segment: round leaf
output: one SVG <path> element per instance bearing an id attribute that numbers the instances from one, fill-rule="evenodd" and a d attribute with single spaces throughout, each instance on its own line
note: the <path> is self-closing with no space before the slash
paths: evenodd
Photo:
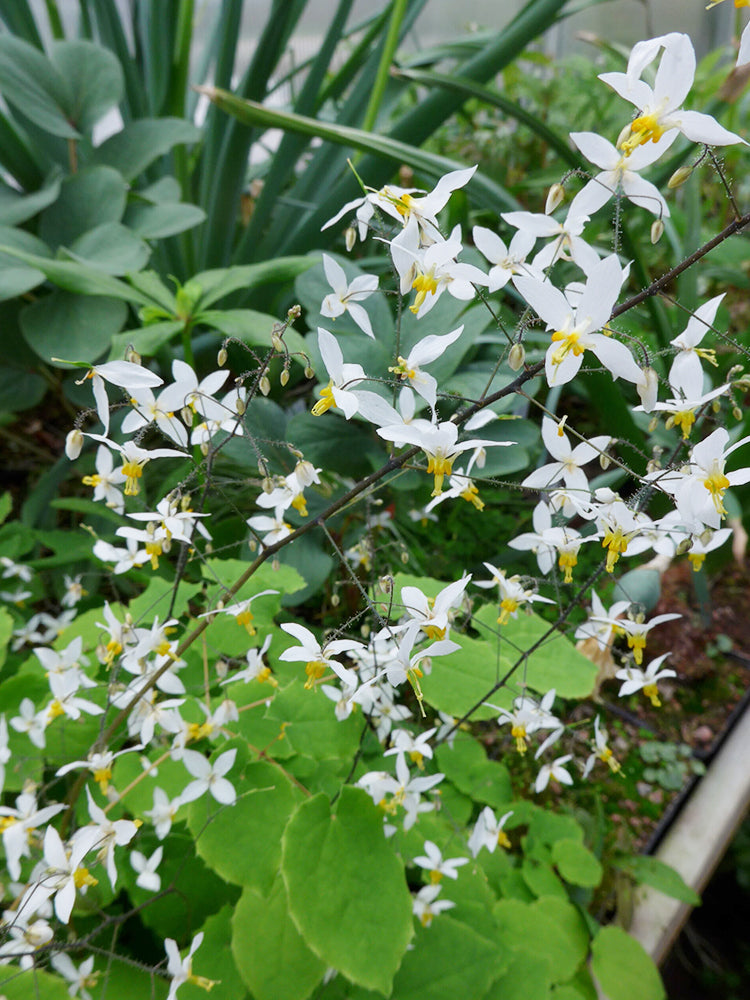
<path id="1" fill-rule="evenodd" d="M 593 941 L 591 967 L 601 988 L 610 1000 L 631 1000 L 636 997 L 640 1000 L 662 1000 L 666 994 L 657 968 L 640 943 L 618 927 L 610 925 L 602 928 Z"/>
<path id="2" fill-rule="evenodd" d="M 75 241 L 70 248 L 70 256 L 85 263 L 91 267 L 113 275 L 123 275 L 129 272 L 142 270 L 150 255 L 149 247 L 126 227 L 115 221 L 97 226 L 84 234 Z"/>
<path id="3" fill-rule="evenodd" d="M 51 60 L 66 81 L 69 98 L 63 102 L 67 118 L 81 133 L 88 134 L 107 111 L 119 103 L 123 93 L 123 73 L 119 62 L 115 55 L 108 49 L 87 40 L 54 41 L 50 48 Z"/>
<path id="4" fill-rule="evenodd" d="M 593 888 L 600 884 L 603 872 L 601 864 L 595 856 L 581 843 L 572 839 L 561 839 L 554 844 L 552 852 L 554 862 L 563 878 L 572 884 L 588 888 Z"/>
<path id="5" fill-rule="evenodd" d="M 112 336 L 120 330 L 128 313 L 124 302 L 100 296 L 85 297 L 62 291 L 55 291 L 31 304 L 21 313 L 20 321 L 24 339 L 42 359 L 49 363 L 53 357 L 85 358 L 93 363 L 107 348 Z"/>
<path id="6" fill-rule="evenodd" d="M 54 249 L 61 245 L 69 246 L 79 237 L 105 222 L 120 222 L 125 208 L 127 188 L 122 176 L 110 167 L 96 166 L 81 171 L 68 178 L 63 182 L 59 198 L 45 210 L 40 220 L 39 236 Z"/>
<path id="7" fill-rule="evenodd" d="M 322 977 L 326 964 L 312 953 L 297 930 L 289 913 L 285 888 L 282 879 L 277 879 L 267 899 L 253 889 L 245 889 L 232 918 L 232 951 L 243 979 L 256 1000 L 305 1000 Z"/>
<path id="8" fill-rule="evenodd" d="M 120 172 L 130 182 L 137 177 L 156 159 L 169 151 L 174 145 L 195 142 L 200 138 L 201 130 L 189 122 L 181 119 L 164 117 L 156 119 L 140 119 L 129 123 L 120 131 L 103 142 L 95 151 L 94 158 L 96 162 L 111 166 Z"/>
<path id="9" fill-rule="evenodd" d="M 80 134 L 68 119 L 66 108 L 72 101 L 72 92 L 63 76 L 50 61 L 34 46 L 9 34 L 3 34 L 0 38 L 0 94 L 31 121 L 45 131 L 63 138 L 80 139 Z"/>
<path id="10" fill-rule="evenodd" d="M 332 816 L 327 796 L 320 794 L 304 802 L 289 822 L 283 838 L 282 872 L 288 893 L 291 916 L 307 944 L 326 964 L 331 965 L 357 984 L 389 995 L 393 977 L 401 962 L 413 932 L 411 897 L 405 880 L 403 866 L 383 835 L 382 816 L 364 790 L 345 785 Z"/>

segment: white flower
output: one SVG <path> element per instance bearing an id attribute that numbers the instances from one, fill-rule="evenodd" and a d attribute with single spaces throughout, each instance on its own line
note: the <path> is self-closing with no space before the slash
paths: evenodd
<path id="1" fill-rule="evenodd" d="M 187 955 L 181 960 L 176 941 L 170 938 L 165 939 L 165 948 L 168 959 L 167 973 L 172 977 L 167 1000 L 173 1000 L 179 987 L 185 983 L 190 982 L 206 990 L 210 990 L 215 983 L 203 977 L 197 976 L 192 973 L 192 957 L 202 943 L 204 936 L 202 931 L 195 935 Z"/>
<path id="2" fill-rule="evenodd" d="M 202 796 L 208 790 L 216 801 L 223 805 L 233 805 L 236 800 L 236 793 L 234 787 L 224 776 L 234 765 L 237 751 L 235 747 L 217 756 L 213 766 L 203 754 L 190 750 L 185 750 L 182 758 L 186 768 L 196 779 L 187 786 L 180 796 L 181 802 L 186 803 L 192 801 Z"/>
<path id="3" fill-rule="evenodd" d="M 138 874 L 136 885 L 145 890 L 157 893 L 161 887 L 161 878 L 157 871 L 163 856 L 163 847 L 159 846 L 148 859 L 141 851 L 130 851 L 131 865 Z"/>
<path id="4" fill-rule="evenodd" d="M 97 984 L 99 973 L 93 971 L 94 959 L 93 955 L 83 961 L 77 968 L 69 956 L 64 953 L 56 953 L 51 956 L 51 965 L 68 983 L 68 993 L 72 998 L 80 994 L 82 1000 L 92 1000 L 91 994 L 87 991 L 89 987 L 94 988 Z"/>
<path id="5" fill-rule="evenodd" d="M 321 307 L 321 315 L 327 318 L 335 318 L 347 312 L 360 329 L 368 336 L 374 339 L 374 334 L 369 316 L 364 307 L 357 304 L 377 291 L 378 279 L 375 275 L 362 275 L 355 277 L 351 283 L 348 282 L 343 268 L 330 256 L 323 254 L 323 264 L 326 277 L 333 291 L 324 298 Z"/>
<path id="6" fill-rule="evenodd" d="M 318 327 L 318 344 L 322 359 L 329 375 L 328 385 L 320 390 L 320 398 L 311 411 L 315 416 L 319 416 L 333 406 L 341 408 L 347 420 L 357 412 L 358 406 L 357 396 L 349 387 L 356 385 L 367 377 L 359 364 L 344 363 L 342 351 L 335 337 L 328 331 Z"/>
<path id="7" fill-rule="evenodd" d="M 654 707 L 660 707 L 661 703 L 659 699 L 657 683 L 661 678 L 678 676 L 674 670 L 667 668 L 663 670 L 658 669 L 670 653 L 665 653 L 650 662 L 645 671 L 635 667 L 622 668 L 614 676 L 623 681 L 618 694 L 623 697 L 641 690 L 646 694 Z"/>
<path id="8" fill-rule="evenodd" d="M 627 155 L 645 142 L 657 142 L 665 132 L 676 128 L 692 141 L 713 145 L 722 145 L 744 142 L 739 136 L 722 127 L 711 116 L 692 111 L 686 111 L 680 108 L 692 85 L 695 71 L 695 55 L 691 40 L 686 34 L 674 32 L 638 43 L 631 50 L 626 73 L 602 73 L 599 78 L 613 88 L 619 95 L 639 109 L 639 114 L 629 125 L 627 136 L 619 144 Z M 653 88 L 639 77 L 663 49 Z"/>
<path id="9" fill-rule="evenodd" d="M 553 779 L 563 784 L 569 785 L 573 785 L 573 779 L 569 772 L 565 769 L 565 764 L 572 759 L 572 755 L 568 754 L 555 759 L 551 764 L 545 764 L 540 768 L 534 786 L 536 794 L 542 792 L 547 786 L 550 780 Z"/>
<path id="10" fill-rule="evenodd" d="M 434 916 L 447 909 L 454 907 L 455 903 L 446 899 L 437 899 L 442 887 L 437 882 L 423 887 L 418 891 L 413 900 L 413 913 L 420 921 L 423 927 L 430 926 Z M 465 862 L 469 859 L 461 859 Z"/>
<path id="11" fill-rule="evenodd" d="M 290 662 L 306 662 L 305 670 L 307 677 L 305 688 L 312 689 L 317 681 L 324 675 L 327 669 L 331 669 L 343 683 L 349 686 L 356 686 L 356 674 L 341 665 L 334 657 L 341 653 L 364 649 L 363 645 L 360 641 L 343 639 L 330 641 L 322 646 L 310 630 L 297 623 L 282 623 L 281 629 L 296 639 L 301 644 L 284 650 L 279 656 L 280 660 Z"/>
<path id="12" fill-rule="evenodd" d="M 413 858 L 414 864 L 428 871 L 433 884 L 438 883 L 444 876 L 455 880 L 458 876 L 457 868 L 467 863 L 470 859 L 462 857 L 450 859 L 444 859 L 442 853 L 434 842 L 428 840 L 424 842 L 425 855 Z"/>
<path id="13" fill-rule="evenodd" d="M 418 342 L 410 351 L 407 358 L 399 356 L 397 365 L 389 368 L 402 382 L 408 382 L 418 394 L 424 398 L 434 412 L 437 398 L 437 381 L 433 376 L 421 371 L 420 366 L 431 363 L 441 356 L 460 336 L 464 328 L 462 324 L 459 328 L 445 335 L 429 335 Z"/>
<path id="14" fill-rule="evenodd" d="M 468 849 L 475 859 L 483 847 L 493 853 L 499 844 L 503 848 L 510 848 L 510 842 L 503 829 L 506 822 L 512 815 L 512 811 L 507 812 L 498 821 L 492 809 L 488 806 L 483 809 L 476 823 L 468 842 Z"/>

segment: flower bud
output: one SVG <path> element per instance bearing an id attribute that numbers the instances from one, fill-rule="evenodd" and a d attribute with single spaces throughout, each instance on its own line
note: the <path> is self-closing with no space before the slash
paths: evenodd
<path id="1" fill-rule="evenodd" d="M 692 173 L 694 168 L 693 166 L 683 165 L 676 170 L 669 179 L 667 186 L 670 189 L 674 189 L 682 185 L 688 180 Z"/>
<path id="2" fill-rule="evenodd" d="M 332 607 L 337 607 L 340 603 L 340 599 L 339 594 L 335 593 L 331 595 L 330 601 Z"/>
<path id="3" fill-rule="evenodd" d="M 545 214 L 549 214 L 555 210 L 561 203 L 564 199 L 565 195 L 565 191 L 563 185 L 559 183 L 554 183 L 550 188 L 547 197 L 544 210 Z"/>
<path id="4" fill-rule="evenodd" d="M 660 219 L 656 219 L 651 227 L 650 235 L 651 243 L 655 245 L 661 237 L 664 231 L 664 222 Z"/>
<path id="5" fill-rule="evenodd" d="M 284 345 L 282 340 L 280 336 L 276 333 L 272 333 L 271 337 L 271 341 L 273 349 L 278 353 L 284 353 Z"/>
<path id="6" fill-rule="evenodd" d="M 721 409 L 721 403 L 719 399 L 714 399 L 712 402 L 712 409 L 715 414 L 719 413 Z"/>
<path id="7" fill-rule="evenodd" d="M 643 408 L 646 413 L 652 412 L 656 404 L 658 392 L 658 377 L 656 372 L 650 366 L 643 369 L 643 382 L 637 384 L 636 388 L 642 404 Z"/>
<path id="8" fill-rule="evenodd" d="M 314 369 L 308 364 L 304 370 L 304 374 L 307 379 L 311 379 L 315 377 Z"/>
<path id="9" fill-rule="evenodd" d="M 280 375 L 279 381 L 282 387 L 284 387 L 288 384 L 289 380 L 289 373 L 288 369 L 283 369 Z"/>
<path id="10" fill-rule="evenodd" d="M 743 416 L 742 411 L 739 406 L 735 405 L 732 410 L 732 414 L 735 420 L 741 420 Z"/>
<path id="11" fill-rule="evenodd" d="M 204 441 L 199 445 L 201 453 L 204 457 L 208 455 L 209 451 L 209 443 Z"/>
<path id="12" fill-rule="evenodd" d="M 269 379 L 267 375 L 263 374 L 260 379 L 259 383 L 259 387 L 260 391 L 264 396 L 268 396 L 271 390 L 271 384 Z"/>
<path id="13" fill-rule="evenodd" d="M 393 587 L 393 578 L 390 576 L 383 576 L 378 581 L 380 589 L 385 593 L 388 594 L 392 593 Z"/>
<path id="14" fill-rule="evenodd" d="M 511 348 L 508 357 L 508 364 L 512 371 L 519 371 L 524 364 L 525 360 L 525 350 L 522 343 L 516 341 Z"/>
<path id="15" fill-rule="evenodd" d="M 287 313 L 287 319 L 291 322 L 295 320 L 300 318 L 302 311 L 300 304 L 296 304 L 291 306 Z"/>
<path id="16" fill-rule="evenodd" d="M 181 416 L 184 423 L 189 427 L 191 427 L 193 419 L 193 412 L 190 406 L 184 406 L 181 411 Z"/>
<path id="17" fill-rule="evenodd" d="M 221 347 L 217 355 L 217 363 L 219 367 L 223 367 L 227 361 L 227 352 L 225 348 Z"/>
<path id="18" fill-rule="evenodd" d="M 349 226 L 345 232 L 345 245 L 347 252 L 350 252 L 353 248 L 356 242 L 357 232 L 354 226 Z"/>
<path id="19" fill-rule="evenodd" d="M 221 659 L 217 660 L 215 665 L 216 673 L 220 680 L 223 680 L 227 675 L 229 666 L 227 662 Z"/>
<path id="20" fill-rule="evenodd" d="M 77 427 L 70 431 L 66 437 L 65 446 L 65 451 L 66 455 L 70 460 L 74 460 L 78 458 L 82 449 L 84 441 L 82 432 Z"/>
<path id="21" fill-rule="evenodd" d="M 610 467 L 611 462 L 611 458 L 606 452 L 602 452 L 599 456 L 599 463 L 602 470 L 605 471 Z"/>
<path id="22" fill-rule="evenodd" d="M 689 538 L 683 538 L 679 543 L 676 548 L 675 553 L 677 555 L 683 555 L 691 548 L 692 544 L 692 540 Z"/>
<path id="23" fill-rule="evenodd" d="M 136 351 L 132 345 L 128 345 L 128 347 L 125 353 L 125 360 L 131 363 L 138 365 L 142 365 L 142 359 L 140 354 Z"/>
<path id="24" fill-rule="evenodd" d="M 238 396 L 235 403 L 235 410 L 238 415 L 241 416 L 246 412 L 246 401 L 243 397 Z"/>

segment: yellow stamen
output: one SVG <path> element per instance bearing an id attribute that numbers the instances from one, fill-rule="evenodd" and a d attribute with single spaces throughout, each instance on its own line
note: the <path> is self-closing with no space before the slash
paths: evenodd
<path id="1" fill-rule="evenodd" d="M 214 728 L 213 724 L 207 721 L 202 723 L 192 723 L 188 724 L 188 741 L 196 741 L 209 736 L 213 732 Z"/>
<path id="2" fill-rule="evenodd" d="M 434 625 L 430 625 L 426 626 L 423 626 L 423 630 L 428 637 L 433 641 L 444 640 L 446 633 L 446 628 L 441 628 Z"/>
<path id="3" fill-rule="evenodd" d="M 419 310 L 425 300 L 428 293 L 434 295 L 437 290 L 437 281 L 432 274 L 420 274 L 414 280 L 412 286 L 417 292 L 414 303 L 409 310 L 416 314 Z"/>
<path id="4" fill-rule="evenodd" d="M 500 830 L 498 833 L 497 842 L 500 847 L 508 850 L 511 846 L 510 840 L 504 831 Z"/>
<path id="5" fill-rule="evenodd" d="M 505 598 L 500 602 L 501 613 L 497 621 L 498 624 L 502 625 L 506 623 L 511 615 L 520 607 L 519 603 L 515 600 L 511 598 Z"/>
<path id="6" fill-rule="evenodd" d="M 693 425 L 695 421 L 695 416 L 694 411 L 689 410 L 675 412 L 672 416 L 673 424 L 681 428 L 683 440 L 689 437 Z"/>
<path id="7" fill-rule="evenodd" d="M 692 565 L 694 572 L 698 572 L 701 569 L 706 557 L 705 553 L 689 553 L 688 558 Z"/>
<path id="8" fill-rule="evenodd" d="M 526 735 L 526 727 L 522 724 L 515 724 L 512 726 L 511 733 L 512 737 L 516 740 L 516 748 L 518 753 L 523 755 L 527 752 Z"/>
<path id="9" fill-rule="evenodd" d="M 630 136 L 621 143 L 621 148 L 627 157 L 639 146 L 649 141 L 656 143 L 664 133 L 666 129 L 659 123 L 657 114 L 653 113 L 637 117 L 630 125 Z"/>
<path id="10" fill-rule="evenodd" d="M 58 699 L 54 699 L 48 707 L 47 712 L 49 722 L 51 722 L 58 717 L 65 714 L 64 708 L 63 708 L 61 703 Z"/>
<path id="11" fill-rule="evenodd" d="M 96 769 L 93 773 L 94 780 L 98 783 L 102 793 L 106 794 L 112 774 L 110 767 L 103 767 L 105 768 Z"/>
<path id="12" fill-rule="evenodd" d="M 460 497 L 473 505 L 478 511 L 482 511 L 485 505 L 478 495 L 478 488 L 471 482 L 464 491 L 460 493 Z"/>
<path id="13" fill-rule="evenodd" d="M 93 487 L 100 485 L 101 481 L 101 477 L 97 474 L 92 474 L 94 475 L 89 475 L 82 478 L 82 484 Z"/>
<path id="14" fill-rule="evenodd" d="M 723 504 L 723 495 L 725 491 L 730 485 L 729 479 L 721 472 L 716 471 L 705 479 L 704 486 L 710 493 L 716 509 L 721 516 L 725 516 L 727 512 Z"/>
<path id="15" fill-rule="evenodd" d="M 434 489 L 431 496 L 434 497 L 441 495 L 443 482 L 446 475 L 450 476 L 452 470 L 453 458 L 446 458 L 434 456 L 428 456 L 427 474 L 434 474 Z"/>
<path id="16" fill-rule="evenodd" d="M 158 569 L 159 561 L 159 557 L 163 554 L 162 543 L 153 541 L 146 543 L 145 550 L 150 559 L 152 569 L 154 570 Z"/>
<path id="17" fill-rule="evenodd" d="M 429 872 L 430 880 L 431 884 L 438 884 L 442 880 L 443 876 L 441 872 L 436 869 L 434 869 Z"/>
<path id="18" fill-rule="evenodd" d="M 613 751 L 608 747 L 606 747 L 600 751 L 598 755 L 600 759 L 609 766 L 610 770 L 614 773 L 618 773 L 621 769 L 621 765 L 614 756 Z"/>
<path id="19" fill-rule="evenodd" d="M 621 554 L 625 553 L 627 549 L 628 541 L 627 537 L 623 534 L 622 530 L 619 526 L 613 531 L 608 529 L 602 542 L 602 546 L 608 549 L 606 564 L 605 568 L 608 573 L 611 573 Z"/>
<path id="20" fill-rule="evenodd" d="M 86 886 L 94 886 L 98 884 L 98 880 L 92 876 L 90 874 L 88 869 L 84 867 L 78 867 L 74 873 L 73 878 L 76 889 L 80 889 Z"/>
<path id="21" fill-rule="evenodd" d="M 570 551 L 561 551 L 559 554 L 558 564 L 560 569 L 564 571 L 564 583 L 572 583 L 572 570 L 577 564 L 577 553 Z"/>
<path id="22" fill-rule="evenodd" d="M 654 707 L 661 707 L 661 702 L 658 695 L 658 689 L 656 684 L 651 684 L 644 686 L 643 690 L 645 695 L 649 698 Z"/>
<path id="23" fill-rule="evenodd" d="M 553 365 L 560 365 L 571 350 L 575 356 L 579 356 L 584 353 L 585 348 L 579 344 L 580 334 L 577 330 L 572 331 L 557 331 L 553 333 L 551 339 L 554 344 L 560 342 L 560 346 L 554 351 L 551 357 L 551 361 Z"/>
<path id="24" fill-rule="evenodd" d="M 310 690 L 314 688 L 316 681 L 320 679 L 324 674 L 326 670 L 326 664 L 320 660 L 307 661 L 305 669 L 306 674 L 308 679 L 304 685 L 305 689 Z"/>
<path id="25" fill-rule="evenodd" d="M 416 370 L 412 368 L 407 368 L 408 361 L 399 355 L 398 360 L 398 364 L 395 366 L 389 367 L 388 371 L 395 374 L 403 381 L 414 379 L 416 375 Z"/>
<path id="26" fill-rule="evenodd" d="M 121 469 L 121 473 L 126 477 L 126 483 L 124 493 L 127 496 L 136 496 L 139 492 L 139 486 L 138 481 L 142 476 L 143 468 L 137 461 L 129 461 L 124 463 Z"/>
<path id="27" fill-rule="evenodd" d="M 627 640 L 629 648 L 633 649 L 634 657 L 636 664 L 641 665 L 643 658 L 643 651 L 646 645 L 646 636 L 642 634 L 636 634 L 634 635 L 628 635 Z"/>
<path id="28" fill-rule="evenodd" d="M 248 608 L 236 615 L 235 617 L 238 624 L 245 627 L 249 635 L 253 637 L 256 633 L 256 630 L 252 624 L 253 618 L 254 617 L 252 613 Z"/>
<path id="29" fill-rule="evenodd" d="M 105 663 L 111 666 L 117 656 L 122 652 L 123 648 L 120 642 L 112 638 L 106 645 L 106 652 Z"/>
<path id="30" fill-rule="evenodd" d="M 336 406 L 332 390 L 333 382 L 331 381 L 326 387 L 320 390 L 321 399 L 313 406 L 311 411 L 314 416 L 318 416 L 322 414 L 332 407 Z"/>
<path id="31" fill-rule="evenodd" d="M 306 501 L 304 495 L 300 493 L 292 499 L 291 506 L 303 517 L 308 517 L 308 511 Z"/>

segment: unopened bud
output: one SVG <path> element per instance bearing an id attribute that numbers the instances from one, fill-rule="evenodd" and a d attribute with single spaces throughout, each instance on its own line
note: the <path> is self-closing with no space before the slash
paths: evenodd
<path id="1" fill-rule="evenodd" d="M 261 487 L 264 493 L 267 494 L 271 494 L 274 488 L 273 480 L 267 476 L 262 479 Z"/>
<path id="2" fill-rule="evenodd" d="M 409 555 L 408 551 L 404 550 L 401 554 L 401 561 L 403 564 L 407 564 L 409 560 Z"/>
<path id="3" fill-rule="evenodd" d="M 648 428 L 649 433 L 653 433 L 656 429 L 658 425 L 658 417 L 653 417 L 649 423 Z"/>
<path id="4" fill-rule="evenodd" d="M 209 443 L 204 441 L 199 445 L 201 453 L 204 457 L 208 455 L 209 451 Z"/>
<path id="5" fill-rule="evenodd" d="M 387 594 L 391 593 L 393 589 L 393 578 L 390 576 L 384 576 L 379 579 L 379 586 L 382 591 Z"/>
<path id="6" fill-rule="evenodd" d="M 332 607 L 337 607 L 340 603 L 340 598 L 337 593 L 332 594 L 330 599 Z"/>
<path id="7" fill-rule="evenodd" d="M 739 406 L 735 405 L 732 409 L 732 415 L 735 420 L 741 420 L 743 416 L 742 411 Z"/>
<path id="8" fill-rule="evenodd" d="M 274 572 L 278 572 L 278 571 L 280 567 L 280 562 L 277 557 L 272 560 L 272 568 Z"/>
<path id="9" fill-rule="evenodd" d="M 606 471 L 610 467 L 611 461 L 610 456 L 604 452 L 602 452 L 599 457 L 599 463 L 602 470 Z"/>
<path id="10" fill-rule="evenodd" d="M 259 381 L 259 387 L 260 391 L 264 396 L 268 396 L 271 390 L 271 384 L 269 379 L 267 375 L 263 374 Z"/>
<path id="11" fill-rule="evenodd" d="M 227 676 L 228 672 L 228 663 L 220 658 L 215 665 L 216 673 L 220 680 L 223 680 Z"/>
<path id="12" fill-rule="evenodd" d="M 290 322 L 300 318 L 302 311 L 301 307 L 298 303 L 289 308 L 287 314 L 287 318 Z"/>
<path id="13" fill-rule="evenodd" d="M 647 464 L 646 468 L 648 473 L 655 473 L 661 469 L 661 463 L 655 459 L 651 459 Z"/>
<path id="14" fill-rule="evenodd" d="M 309 365 L 305 365 L 304 374 L 307 379 L 311 379 L 315 377 L 314 369 Z"/>
<path id="15" fill-rule="evenodd" d="M 689 538 L 683 538 L 679 543 L 676 548 L 675 553 L 677 555 L 683 555 L 691 548 L 692 544 L 692 540 Z"/>
<path id="16" fill-rule="evenodd" d="M 193 416 L 193 412 L 190 406 L 184 406 L 181 411 L 181 416 L 184 423 L 189 427 L 192 425 Z"/>
<path id="17" fill-rule="evenodd" d="M 712 402 L 712 409 L 715 414 L 719 414 L 721 407 L 721 403 L 719 399 L 714 399 Z"/>
<path id="18" fill-rule="evenodd" d="M 525 350 L 523 346 L 520 342 L 515 342 L 511 348 L 508 357 L 508 364 L 512 371 L 519 371 L 525 361 Z"/>
<path id="19" fill-rule="evenodd" d="M 217 356 L 217 363 L 219 367 L 223 367 L 227 361 L 227 353 L 226 349 L 222 346 L 219 350 Z"/>
<path id="20" fill-rule="evenodd" d="M 274 350 L 278 353 L 284 353 L 284 344 L 280 336 L 276 333 L 272 333 L 271 340 L 272 346 Z"/>
<path id="21" fill-rule="evenodd" d="M 693 166 L 683 165 L 676 170 L 669 179 L 667 186 L 670 189 L 674 189 L 682 185 L 688 180 L 692 173 L 694 168 Z"/>
<path id="22" fill-rule="evenodd" d="M 235 403 L 235 410 L 238 415 L 242 416 L 246 411 L 246 400 L 242 397 L 238 396 Z"/>
<path id="23" fill-rule="evenodd" d="M 650 235 L 651 243 L 655 245 L 661 237 L 664 231 L 664 223 L 660 218 L 654 221 L 651 227 Z"/>
<path id="24" fill-rule="evenodd" d="M 142 365 L 142 360 L 141 356 L 135 349 L 132 345 L 128 345 L 128 347 L 125 353 L 125 360 L 131 363 L 138 365 Z"/>
<path id="25" fill-rule="evenodd" d="M 82 449 L 84 441 L 83 434 L 77 427 L 70 431 L 66 437 L 65 446 L 65 454 L 71 461 L 78 458 Z"/>
<path id="26" fill-rule="evenodd" d="M 727 380 L 731 381 L 737 377 L 744 370 L 743 366 L 738 364 L 731 367 L 727 375 Z"/>
<path id="27" fill-rule="evenodd" d="M 545 214 L 549 214 L 555 210 L 561 203 L 564 199 L 565 195 L 565 191 L 563 185 L 559 183 L 554 183 L 550 188 L 548 193 L 544 210 Z"/>
<path id="28" fill-rule="evenodd" d="M 356 242 L 357 232 L 354 226 L 349 226 L 345 232 L 345 245 L 347 252 L 350 252 L 353 248 Z"/>
<path id="29" fill-rule="evenodd" d="M 289 373 L 288 369 L 283 369 L 280 375 L 279 380 L 282 387 L 284 387 L 288 384 L 289 380 Z"/>

